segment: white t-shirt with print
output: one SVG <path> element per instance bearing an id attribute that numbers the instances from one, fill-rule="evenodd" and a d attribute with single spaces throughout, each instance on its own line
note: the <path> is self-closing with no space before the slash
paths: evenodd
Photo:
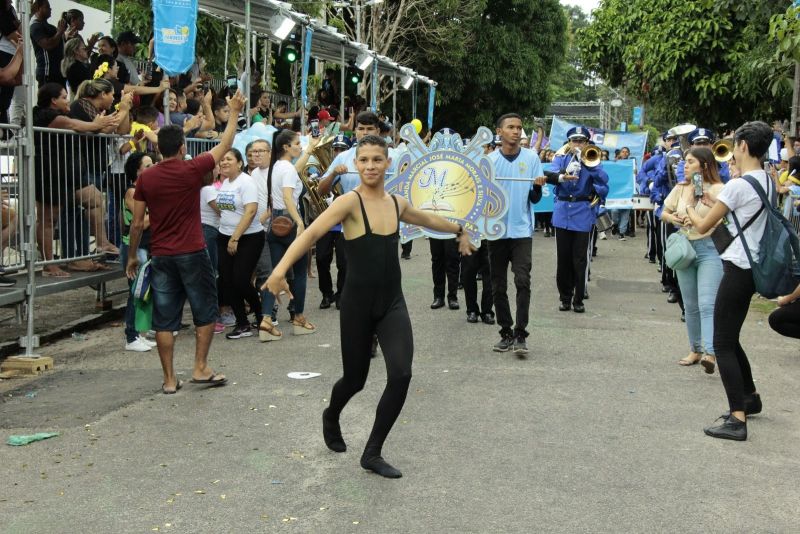
<path id="1" fill-rule="evenodd" d="M 285 160 L 279 160 L 274 164 L 272 179 L 272 196 L 273 210 L 286 209 L 283 194 L 283 189 L 292 187 L 293 191 L 292 195 L 296 208 L 303 188 L 303 184 L 296 169 L 293 164 Z"/>
<path id="2" fill-rule="evenodd" d="M 220 225 L 220 215 L 208 204 L 212 201 L 217 200 L 218 192 L 217 188 L 213 185 L 208 185 L 201 189 L 200 198 L 201 196 L 200 206 L 201 223 L 218 229 Z"/>
<path id="3" fill-rule="evenodd" d="M 221 211 L 219 230 L 222 235 L 232 236 L 243 216 L 245 204 L 257 203 L 258 199 L 256 184 L 248 174 L 242 173 L 232 182 L 226 178 L 217 194 L 217 206 Z M 245 235 L 263 231 L 263 228 L 257 217 L 254 217 L 250 225 L 245 231 Z"/>
<path id="4" fill-rule="evenodd" d="M 745 179 L 740 178 L 730 180 L 724 187 L 719 195 L 718 200 L 727 206 L 736 216 L 741 227 L 744 227 L 762 206 L 761 200 L 753 187 Z M 726 215 L 728 229 L 735 238 L 729 247 L 720 256 L 721 260 L 726 260 L 743 269 L 750 269 L 751 266 L 731 214 Z M 744 236 L 754 261 L 758 261 L 760 244 L 766 224 L 766 212 L 762 212 L 749 228 L 745 229 Z M 775 186 L 764 171 L 752 171 L 747 173 L 758 181 L 769 198 Z"/>

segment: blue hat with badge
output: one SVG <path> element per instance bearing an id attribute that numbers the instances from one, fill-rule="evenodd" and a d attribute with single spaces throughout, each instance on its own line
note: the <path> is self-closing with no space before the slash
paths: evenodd
<path id="1" fill-rule="evenodd" d="M 338 134 L 334 139 L 332 143 L 332 148 L 340 148 L 349 149 L 351 146 L 351 141 L 347 136 L 343 134 Z"/>
<path id="2" fill-rule="evenodd" d="M 587 140 L 591 138 L 591 132 L 586 128 L 581 126 L 577 126 L 572 128 L 567 131 L 567 138 L 570 140 L 582 138 Z"/>
<path id="3" fill-rule="evenodd" d="M 676 135 L 670 133 L 668 129 L 667 131 L 663 132 L 661 136 L 661 138 L 664 142 L 668 137 L 675 138 L 678 136 L 674 136 Z"/>
<path id="4" fill-rule="evenodd" d="M 502 145 L 502 139 L 500 135 L 499 134 L 495 134 L 493 139 L 491 143 L 493 147 L 498 147 Z"/>
<path id="5" fill-rule="evenodd" d="M 702 128 L 697 128 L 688 135 L 688 140 L 690 144 L 694 144 L 697 142 L 702 142 L 713 143 L 715 136 L 712 130 Z"/>

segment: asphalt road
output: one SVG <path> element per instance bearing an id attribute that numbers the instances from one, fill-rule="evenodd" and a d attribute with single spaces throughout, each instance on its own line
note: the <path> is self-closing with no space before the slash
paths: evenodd
<path id="1" fill-rule="evenodd" d="M 229 341 L 217 335 L 212 346 L 212 365 L 229 376 L 229 386 L 210 390 L 188 385 L 176 395 L 162 396 L 160 368 L 155 353 L 125 353 L 120 326 L 92 331 L 86 341 L 66 340 L 41 351 L 56 358 L 56 371 L 34 380 L 1 382 L 0 427 L 3 436 L 57 430 L 61 436 L 22 447 L 3 446 L 0 458 L 0 533 L 114 532 L 481 533 L 574 532 L 797 532 L 800 524 L 799 398 L 800 352 L 797 344 L 770 331 L 764 313 L 752 311 L 742 335 L 764 403 L 764 413 L 749 420 L 750 439 L 743 443 L 712 440 L 701 431 L 727 408 L 719 377 L 674 363 L 687 352 L 686 334 L 676 305 L 667 304 L 654 267 L 643 260 L 643 239 L 601 242 L 585 315 L 557 312 L 554 239 L 534 238 L 534 285 L 529 359 L 491 352 L 498 328 L 468 324 L 462 311 L 430 310 L 431 288 L 427 242 L 416 241 L 412 260 L 403 262 L 404 287 L 414 327 L 415 347 L 414 375 L 407 403 L 385 447 L 384 456 L 405 473 L 401 480 L 386 480 L 360 469 L 358 462 L 385 380 L 384 366 L 377 360 L 365 390 L 353 399 L 341 418 L 348 453 L 331 453 L 322 441 L 320 415 L 340 370 L 338 311 L 319 311 L 316 281 L 311 281 L 307 316 L 320 327 L 316 334 L 261 345 L 256 339 Z M 194 346 L 191 331 L 179 334 L 177 365 L 187 380 Z M 296 381 L 286 376 L 291 371 L 320 372 L 317 378 Z"/>

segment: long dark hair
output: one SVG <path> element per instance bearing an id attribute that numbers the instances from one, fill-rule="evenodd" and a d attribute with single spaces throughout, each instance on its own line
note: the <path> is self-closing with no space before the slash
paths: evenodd
<path id="1" fill-rule="evenodd" d="M 718 169 L 718 165 L 710 148 L 706 147 L 693 147 L 688 150 L 688 154 L 691 155 L 698 160 L 701 165 L 701 171 L 705 182 L 712 184 L 716 184 L 722 182 Z M 686 180 L 690 181 L 692 177 L 685 176 Z"/>
<path id="2" fill-rule="evenodd" d="M 287 129 L 282 129 L 276 131 L 273 135 L 272 144 L 271 144 L 273 153 L 270 162 L 268 172 L 268 205 L 271 212 L 272 209 L 272 180 L 274 165 L 279 160 L 286 154 L 286 146 L 291 144 L 294 139 L 299 135 L 298 133 Z"/>

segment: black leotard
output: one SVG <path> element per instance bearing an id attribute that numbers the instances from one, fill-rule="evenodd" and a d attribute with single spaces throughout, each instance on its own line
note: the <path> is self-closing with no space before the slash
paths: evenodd
<path id="1" fill-rule="evenodd" d="M 398 231 L 388 235 L 376 234 L 372 232 L 362 198 L 357 191 L 365 228 L 365 235 L 344 242 L 348 271 L 341 299 L 340 323 L 343 369 L 343 376 L 333 387 L 330 405 L 324 416 L 331 422 L 338 422 L 340 413 L 352 396 L 363 389 L 369 371 L 372 341 L 375 334 L 379 340 L 387 370 L 387 385 L 377 407 L 376 419 L 365 449 L 365 457 L 379 457 L 383 443 L 402 409 L 410 382 L 413 353 L 413 340 L 410 321 L 401 286 L 401 273 L 398 254 L 399 228 L 399 209 L 396 198 L 392 196 L 397 213 Z"/>

